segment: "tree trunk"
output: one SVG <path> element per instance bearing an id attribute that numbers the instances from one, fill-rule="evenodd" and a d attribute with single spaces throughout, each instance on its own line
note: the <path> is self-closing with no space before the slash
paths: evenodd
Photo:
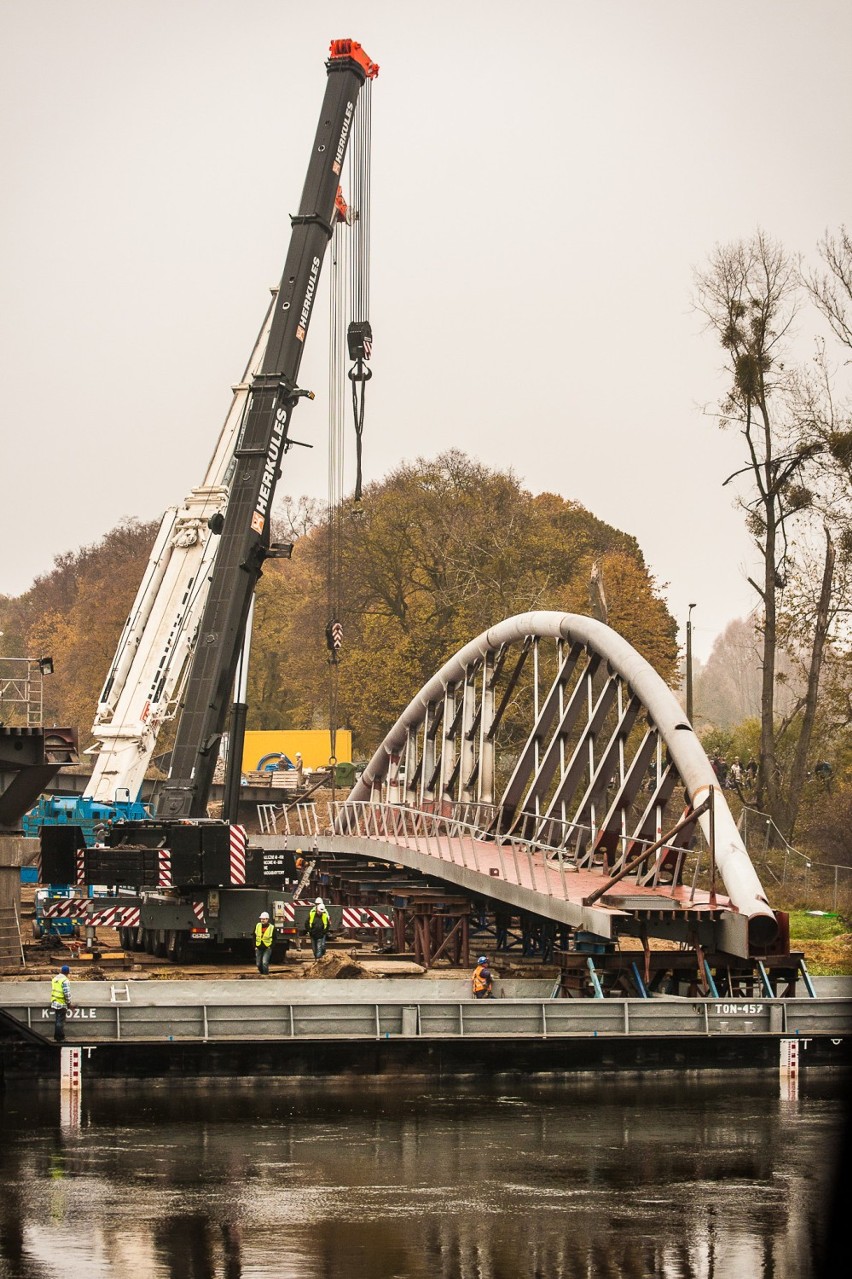
<path id="1" fill-rule="evenodd" d="M 825 645 L 831 618 L 830 606 L 832 595 L 836 550 L 827 527 L 825 531 L 826 543 L 823 575 L 815 625 L 810 661 L 805 705 L 801 728 L 794 753 L 783 820 L 780 824 L 786 839 L 791 840 L 799 810 L 802 788 L 806 777 L 808 756 L 816 714 L 820 679 Z"/>
<path id="2" fill-rule="evenodd" d="M 764 502 L 766 525 L 763 601 L 764 611 L 761 705 L 761 738 L 757 796 L 757 807 L 764 808 L 776 821 L 779 816 L 779 791 L 775 749 L 774 705 L 777 631 L 776 604 L 776 538 L 775 503 L 769 495 Z"/>

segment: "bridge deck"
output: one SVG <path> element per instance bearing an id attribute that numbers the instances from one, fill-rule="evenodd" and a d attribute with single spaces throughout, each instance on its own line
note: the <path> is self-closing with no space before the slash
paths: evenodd
<path id="1" fill-rule="evenodd" d="M 553 856 L 519 843 L 503 844 L 468 834 L 455 835 L 384 831 L 373 835 L 362 829 L 358 834 L 321 835 L 317 841 L 319 852 L 352 855 L 397 865 L 432 876 L 472 894 L 612 939 L 622 932 L 636 936 L 642 933 L 711 946 L 722 937 L 723 948 L 733 954 L 747 956 L 746 919 L 738 914 L 726 896 L 717 894 L 714 901 L 706 891 L 682 885 L 640 885 L 625 878 L 592 905 L 584 904 L 606 881 L 599 870 L 577 869 L 567 855 Z M 252 838 L 269 849 L 291 846 L 294 840 L 272 834 Z"/>

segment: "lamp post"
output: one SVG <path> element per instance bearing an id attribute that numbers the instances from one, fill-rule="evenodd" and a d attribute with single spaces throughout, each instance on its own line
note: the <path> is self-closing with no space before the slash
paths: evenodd
<path id="1" fill-rule="evenodd" d="M 691 602 L 688 606 L 688 617 L 686 631 L 686 712 L 688 723 L 693 724 L 693 675 L 692 652 L 692 630 L 691 613 L 697 604 Z"/>

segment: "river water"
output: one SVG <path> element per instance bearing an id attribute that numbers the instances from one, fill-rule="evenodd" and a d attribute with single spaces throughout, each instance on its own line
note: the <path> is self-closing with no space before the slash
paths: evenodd
<path id="1" fill-rule="evenodd" d="M 665 1082 L 603 1078 L 516 1085 L 443 1083 L 432 1087 L 396 1081 L 288 1085 L 282 1082 L 178 1087 L 86 1085 L 78 1117 L 63 1114 L 54 1091 L 0 1093 L 0 1278 L 43 1279 L 59 1275 L 93 1279 L 482 1279 L 625 1277 L 629 1279 L 805 1279 L 822 1273 L 815 1261 L 830 1213 L 843 1113 L 839 1087 L 805 1079 L 798 1100 L 782 1096 L 776 1078 L 740 1073 Z"/>

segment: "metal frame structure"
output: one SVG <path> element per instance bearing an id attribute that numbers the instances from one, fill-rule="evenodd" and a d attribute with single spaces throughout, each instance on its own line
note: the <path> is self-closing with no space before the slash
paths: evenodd
<path id="1" fill-rule="evenodd" d="M 51 658 L 15 657 L 0 657 L 0 709 L 16 720 L 21 719 L 23 726 L 32 729 L 40 729 L 44 721 L 44 696 L 43 681 L 46 673 L 52 673 L 53 667 Z M 0 724 L 5 716 L 0 715 Z"/>
<path id="2" fill-rule="evenodd" d="M 645 659 L 611 628 L 592 618 L 558 612 L 532 612 L 503 620 L 466 645 L 413 698 L 372 758 L 348 799 L 397 805 L 465 823 L 498 842 L 509 837 L 568 859 L 573 870 L 596 871 L 603 882 L 585 901 L 589 905 L 618 882 L 622 894 L 632 886 L 673 893 L 698 866 L 686 863 L 700 830 L 708 849 L 712 901 L 719 872 L 732 908 L 746 919 L 748 944 L 767 948 L 777 937 L 778 924 L 707 757 L 672 690 Z M 337 831 L 346 830 L 346 815 L 338 818 Z"/>

